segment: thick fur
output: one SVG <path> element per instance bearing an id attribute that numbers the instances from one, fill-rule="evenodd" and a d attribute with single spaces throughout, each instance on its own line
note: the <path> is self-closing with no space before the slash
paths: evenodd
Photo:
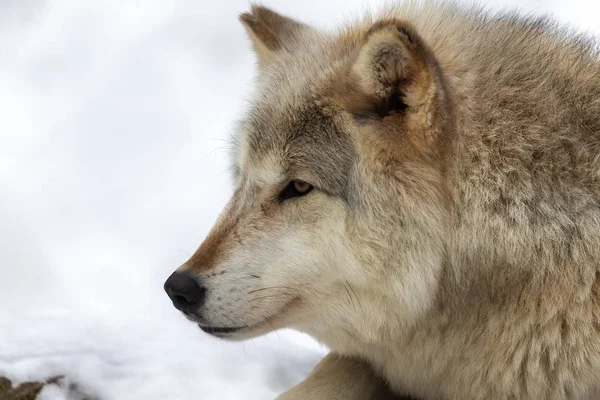
<path id="1" fill-rule="evenodd" d="M 600 57 L 594 40 L 574 34 L 547 20 L 495 14 L 436 3 L 403 3 L 335 32 L 322 32 L 258 6 L 242 16 L 260 60 L 255 99 L 239 127 L 232 159 L 236 188 L 232 200 L 196 254 L 180 268 L 201 277 L 208 289 L 205 305 L 189 318 L 203 325 L 241 328 L 222 337 L 240 340 L 285 327 L 301 330 L 327 345 L 333 351 L 306 381 L 281 397 L 285 399 L 346 399 L 381 398 L 386 390 L 426 399 L 597 399 L 600 382 Z M 315 186 L 308 195 L 280 202 L 278 194 L 294 178 Z"/>

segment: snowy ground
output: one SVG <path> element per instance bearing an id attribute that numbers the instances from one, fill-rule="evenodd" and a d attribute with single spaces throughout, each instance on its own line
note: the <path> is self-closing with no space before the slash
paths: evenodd
<path id="1" fill-rule="evenodd" d="M 248 9 L 247 1 L 163 0 L 128 1 L 6 0 L 0 2 L 0 293 L 0 374 L 18 381 L 65 374 L 91 399 L 269 399 L 304 377 L 325 351 L 306 336 L 284 331 L 244 343 L 232 344 L 211 338 L 178 314 L 162 291 L 163 280 L 193 252 L 207 232 L 230 192 L 226 171 L 226 137 L 252 86 L 253 58 L 236 14 Z M 369 7 L 368 1 L 328 0 L 301 1 L 267 0 L 267 5 L 321 27 L 329 27 Z M 600 31 L 595 2 L 557 0 L 530 2 L 519 6 L 535 13 L 552 12 L 581 29 Z M 65 390 L 52 389 L 41 394 L 44 399 L 70 399 Z M 516 0 L 495 5 L 519 5 Z"/>

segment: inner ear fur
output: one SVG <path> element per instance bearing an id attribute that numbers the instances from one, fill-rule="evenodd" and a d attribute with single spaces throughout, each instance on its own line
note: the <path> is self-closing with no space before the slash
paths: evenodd
<path id="1" fill-rule="evenodd" d="M 365 120 L 381 120 L 390 117 L 401 118 L 414 131 L 433 130 L 442 110 L 445 93 L 442 74 L 432 52 L 414 28 L 408 22 L 391 19 L 377 22 L 366 32 L 355 57 L 342 80 L 342 92 L 340 97 L 344 107 L 359 119 Z"/>

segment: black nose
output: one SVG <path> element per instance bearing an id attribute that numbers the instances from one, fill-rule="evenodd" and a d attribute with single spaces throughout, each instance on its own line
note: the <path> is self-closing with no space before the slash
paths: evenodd
<path id="1" fill-rule="evenodd" d="M 175 307 L 183 312 L 189 313 L 197 310 L 198 307 L 203 303 L 206 293 L 206 289 L 197 278 L 195 278 L 188 273 L 175 271 L 167 280 L 164 285 L 164 288 L 166 292 L 171 299 Z"/>

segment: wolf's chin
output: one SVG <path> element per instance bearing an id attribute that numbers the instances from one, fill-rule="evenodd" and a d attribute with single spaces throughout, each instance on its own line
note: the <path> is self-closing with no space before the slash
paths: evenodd
<path id="1" fill-rule="evenodd" d="M 234 326 L 230 327 L 203 325 L 205 324 L 197 323 L 202 331 L 216 337 L 227 340 L 235 341 L 239 341 L 261 336 L 279 329 L 284 329 L 287 325 L 285 320 L 289 317 L 290 311 L 294 303 L 298 302 L 299 298 L 295 297 L 287 303 L 271 316 L 253 325 Z"/>

